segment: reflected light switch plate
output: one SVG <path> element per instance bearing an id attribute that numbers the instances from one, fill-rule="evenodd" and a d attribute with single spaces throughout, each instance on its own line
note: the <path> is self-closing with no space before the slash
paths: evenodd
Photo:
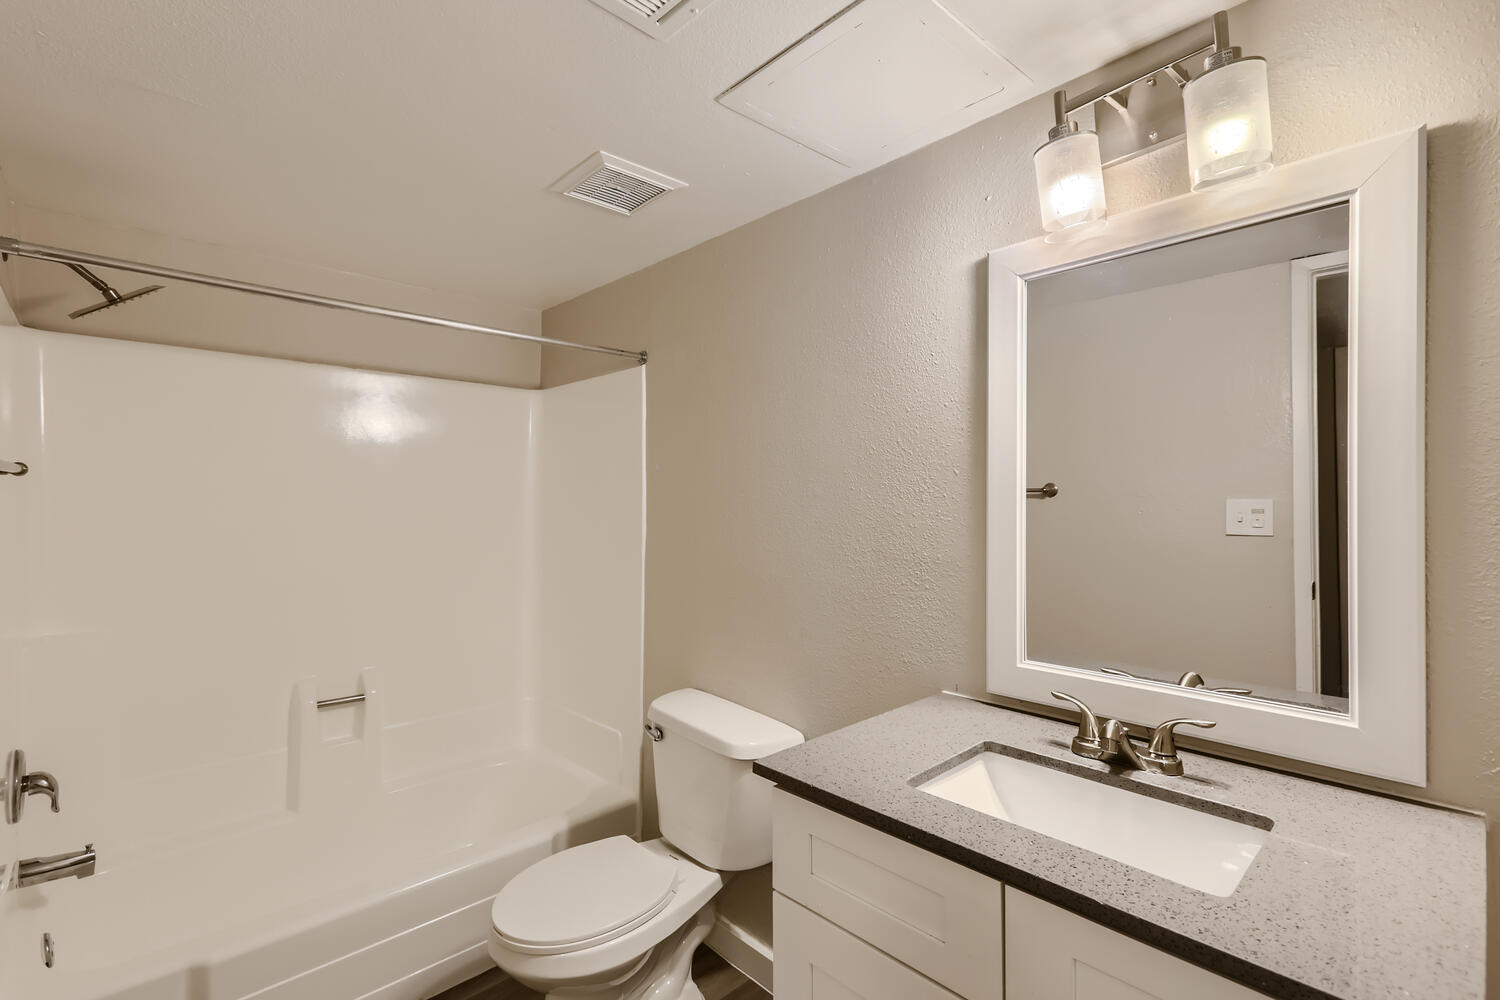
<path id="1" fill-rule="evenodd" d="M 1226 500 L 1225 517 L 1225 535 L 1235 535 L 1274 536 L 1274 508 L 1272 499 L 1249 499 L 1231 498 Z"/>

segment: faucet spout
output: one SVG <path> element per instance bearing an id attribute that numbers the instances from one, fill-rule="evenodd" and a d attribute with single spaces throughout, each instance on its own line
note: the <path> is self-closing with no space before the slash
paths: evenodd
<path id="1" fill-rule="evenodd" d="M 1137 750 L 1126 725 L 1116 719 L 1105 719 L 1101 725 L 1099 717 L 1081 700 L 1062 692 L 1053 691 L 1053 696 L 1076 706 L 1080 712 L 1079 729 L 1071 744 L 1072 753 L 1080 757 L 1168 776 L 1183 775 L 1183 764 L 1177 752 L 1173 736 L 1174 726 L 1190 725 L 1210 729 L 1216 724 L 1210 720 L 1177 719 L 1170 720 L 1150 731 L 1146 750 Z"/>
<path id="2" fill-rule="evenodd" d="M 1113 744 L 1113 748 L 1116 754 L 1127 762 L 1130 767 L 1139 770 L 1147 770 L 1147 766 L 1132 743 L 1128 730 L 1124 724 L 1115 719 L 1108 719 L 1103 730 L 1103 738 L 1107 745 Z"/>
<path id="3" fill-rule="evenodd" d="M 88 844 L 83 850 L 58 855 L 20 860 L 17 867 L 17 887 L 27 887 L 70 877 L 85 878 L 95 874 L 97 855 L 92 844 Z"/>

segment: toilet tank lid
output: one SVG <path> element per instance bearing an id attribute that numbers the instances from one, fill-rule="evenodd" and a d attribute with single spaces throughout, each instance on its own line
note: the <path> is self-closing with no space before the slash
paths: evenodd
<path id="1" fill-rule="evenodd" d="M 803 735 L 786 724 L 742 706 L 697 689 L 682 689 L 662 695 L 652 702 L 647 712 L 648 721 L 660 727 L 666 739 L 684 737 L 714 752 L 733 759 L 752 761 L 805 742 Z"/>

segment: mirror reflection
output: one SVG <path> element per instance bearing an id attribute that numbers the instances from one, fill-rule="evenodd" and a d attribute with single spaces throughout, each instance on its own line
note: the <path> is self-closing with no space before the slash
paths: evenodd
<path id="1" fill-rule="evenodd" d="M 1350 671 L 1347 641 L 1349 214 L 1345 204 L 1065 271 L 1028 282 L 1026 336 L 1025 648 L 1028 660 L 1220 690 L 1227 693 L 1347 713 Z"/>

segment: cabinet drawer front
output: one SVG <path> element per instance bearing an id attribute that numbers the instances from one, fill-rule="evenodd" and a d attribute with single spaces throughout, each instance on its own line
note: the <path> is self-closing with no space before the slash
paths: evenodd
<path id="1" fill-rule="evenodd" d="M 1266 1000 L 1265 996 L 1046 902 L 1009 888 L 1005 889 L 1007 914 L 1006 940 L 1007 964 L 1006 982 L 1009 996 L 1029 1000 Z"/>
<path id="2" fill-rule="evenodd" d="M 774 888 L 926 976 L 971 1000 L 1001 1000 L 1003 993 L 1003 886 L 990 878 L 780 790 L 774 796 L 774 853 L 773 878 Z"/>
<path id="3" fill-rule="evenodd" d="M 961 1000 L 957 996 L 779 893 L 775 893 L 773 908 L 775 1000 Z"/>

